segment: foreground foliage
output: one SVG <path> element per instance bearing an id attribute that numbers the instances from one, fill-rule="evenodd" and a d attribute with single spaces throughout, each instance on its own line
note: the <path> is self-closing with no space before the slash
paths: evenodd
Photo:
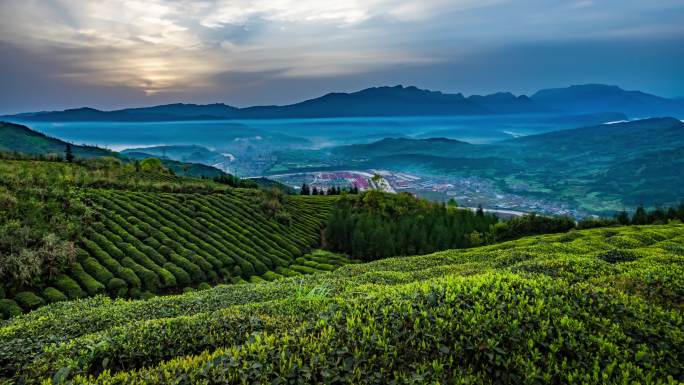
<path id="1" fill-rule="evenodd" d="M 334 271 L 260 284 L 222 286 L 181 295 L 133 301 L 100 297 L 53 304 L 6 322 L 0 329 L 0 369 L 3 376 L 16 382 L 129 384 L 262 383 L 366 383 L 370 384 L 477 383 L 531 384 L 546 383 L 626 384 L 637 383 L 677 383 L 684 380 L 684 225 L 674 224 L 658 226 L 633 226 L 574 231 L 564 234 L 529 237 L 501 244 L 465 250 L 452 250 L 425 256 L 386 259 L 366 264 L 344 266 Z"/>

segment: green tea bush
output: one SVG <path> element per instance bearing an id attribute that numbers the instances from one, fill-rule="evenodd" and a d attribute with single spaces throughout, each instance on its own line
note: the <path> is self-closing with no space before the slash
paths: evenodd
<path id="1" fill-rule="evenodd" d="M 43 290 L 43 296 L 49 304 L 50 303 L 64 301 L 68 300 L 68 297 L 60 291 L 55 288 L 51 287 L 48 287 Z"/>
<path id="2" fill-rule="evenodd" d="M 127 283 L 123 280 L 118 278 L 112 278 L 107 285 L 107 289 L 113 296 L 118 297 L 125 297 L 128 291 L 128 287 Z"/>
<path id="3" fill-rule="evenodd" d="M 10 299 L 0 299 L 0 315 L 2 319 L 6 319 L 22 314 L 22 308 L 14 301 Z"/>
<path id="4" fill-rule="evenodd" d="M 80 262 L 84 270 L 99 282 L 102 283 L 106 283 L 115 276 L 112 273 L 101 265 L 97 260 L 91 257 L 87 257 Z"/>
<path id="5" fill-rule="evenodd" d="M 191 283 L 191 278 L 189 274 L 184 270 L 172 263 L 168 262 L 162 266 L 173 275 L 176 281 L 176 285 L 184 287 Z"/>
<path id="6" fill-rule="evenodd" d="M 212 286 L 207 283 L 202 283 L 197 286 L 198 290 L 205 290 L 211 288 L 211 287 Z"/>
<path id="7" fill-rule="evenodd" d="M 54 286 L 69 297 L 71 299 L 75 299 L 84 297 L 87 293 L 83 291 L 76 281 L 66 275 L 62 274 L 62 275 L 57 276 L 54 282 Z"/>
<path id="8" fill-rule="evenodd" d="M 32 292 L 28 291 L 23 291 L 25 292 L 20 292 L 15 295 L 14 299 L 23 309 L 27 310 L 34 309 L 45 304 L 45 300 Z"/>
<path id="9" fill-rule="evenodd" d="M 681 306 L 684 295 L 684 259 L 662 247 L 669 242 L 682 242 L 684 225 L 615 229 L 611 235 L 596 229 L 579 231 L 571 242 L 561 242 L 562 235 L 542 236 L 466 250 L 451 250 L 428 255 L 385 259 L 366 264 L 348 264 L 329 273 L 308 275 L 254 284 L 222 286 L 143 301 L 115 301 L 99 298 L 50 305 L 0 325 L 0 367 L 6 377 L 18 382 L 72 382 L 76 384 L 259 383 L 472 383 L 495 384 L 546 383 L 629 384 L 633 383 L 674 384 L 684 381 L 684 317 Z M 610 238 L 639 239 L 638 232 L 647 232 L 661 240 L 636 249 L 617 249 Z M 640 256 L 634 260 L 610 262 L 598 256 L 614 255 L 615 250 Z"/>
<path id="10" fill-rule="evenodd" d="M 71 266 L 71 275 L 79 282 L 80 286 L 84 288 L 88 294 L 92 296 L 101 293 L 105 290 L 105 286 L 99 282 L 87 273 L 82 267 L 80 263 L 76 263 Z"/>

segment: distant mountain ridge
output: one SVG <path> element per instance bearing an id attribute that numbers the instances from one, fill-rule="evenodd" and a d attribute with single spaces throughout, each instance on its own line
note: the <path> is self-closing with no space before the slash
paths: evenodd
<path id="1" fill-rule="evenodd" d="M 615 111 L 628 113 L 632 117 L 640 117 L 645 118 L 649 117 L 674 115 L 679 117 L 684 111 L 684 104 L 681 100 L 664 98 L 639 91 L 627 91 L 615 86 L 596 84 L 587 84 L 560 88 L 541 90 L 532 95 L 530 99 L 536 103 L 560 111 L 589 113 L 598 112 Z"/>
<path id="2" fill-rule="evenodd" d="M 529 97 L 524 95 L 516 96 L 505 91 L 483 96 L 479 95 L 464 96 L 460 93 L 451 94 L 421 89 L 413 86 L 374 87 L 350 93 L 329 93 L 319 97 L 288 105 L 276 106 L 257 106 L 240 108 L 220 103 L 202 105 L 178 103 L 148 107 L 103 111 L 87 107 L 60 111 L 25 113 L 1 117 L 7 120 L 57 122 L 88 121 L 111 121 L 132 122 L 231 119 L 317 118 L 350 117 L 478 115 L 543 113 L 568 113 L 577 114 L 603 112 L 623 113 L 631 117 L 668 116 L 684 117 L 684 100 L 664 98 L 639 91 L 628 91 L 615 86 L 596 84 L 587 84 L 560 88 L 540 90 Z"/>

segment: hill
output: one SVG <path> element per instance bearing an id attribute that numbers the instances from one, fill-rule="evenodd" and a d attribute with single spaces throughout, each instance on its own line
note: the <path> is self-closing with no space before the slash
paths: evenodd
<path id="1" fill-rule="evenodd" d="M 53 138 L 32 130 L 25 126 L 7 122 L 0 122 L 0 152 L 15 152 L 27 154 L 44 155 L 50 154 L 63 156 L 67 143 L 59 139 Z M 72 150 L 75 156 L 84 158 L 88 158 L 106 156 L 113 156 L 116 154 L 109 150 L 87 146 L 73 146 Z"/>
<path id="2" fill-rule="evenodd" d="M 684 103 L 676 99 L 669 99 L 649 94 L 639 91 L 628 91 L 616 86 L 597 84 L 586 84 L 567 87 L 541 90 L 529 97 L 533 102 L 551 109 L 568 112 L 583 113 L 616 111 L 624 113 L 633 118 L 643 118 L 657 116 L 675 116 L 682 117 L 684 113 Z"/>
<path id="3" fill-rule="evenodd" d="M 103 297 L 53 304 L 0 325 L 0 365 L 2 376 L 23 382 L 93 384 L 242 383 L 480 383 L 484 384 L 555 383 L 677 383 L 683 381 L 684 342 L 682 245 L 684 241 L 684 226 L 679 224 L 660 226 L 620 227 L 532 237 L 491 246 L 347 266 L 332 272 L 259 284 L 221 286 L 207 290 L 141 301 L 114 300 Z"/>
<path id="4" fill-rule="evenodd" d="M 501 143 L 494 151 L 498 156 L 515 158 L 524 166 L 522 171 L 509 180 L 510 186 L 527 181 L 555 193 L 560 197 L 575 200 L 588 209 L 593 210 L 611 206 L 614 211 L 620 210 L 621 206 L 634 207 L 642 203 L 653 205 L 674 204 L 684 196 L 684 175 L 679 171 L 684 165 L 684 159 L 677 155 L 684 144 L 684 123 L 674 118 L 654 118 L 622 123 L 610 124 L 559 131 L 519 138 Z"/>
<path id="5" fill-rule="evenodd" d="M 489 145 L 479 145 L 445 139 L 385 139 L 368 144 L 337 147 L 329 150 L 336 158 L 338 168 L 383 169 L 439 176 L 488 178 L 496 183 L 501 190 L 520 195 L 559 200 L 589 212 L 610 215 L 625 208 L 634 208 L 642 203 L 651 206 L 677 204 L 684 195 L 684 175 L 679 170 L 684 168 L 684 158 L 679 154 L 684 145 L 684 123 L 674 118 L 655 118 L 555 131 L 508 140 Z"/>
<path id="6" fill-rule="evenodd" d="M 207 180 L 174 176 L 160 170 L 148 169 L 143 161 L 140 172 L 111 158 L 103 158 L 81 163 L 30 161 L 4 161 L 0 163 L 0 251 L 3 256 L 0 272 L 0 316 L 7 317 L 19 311 L 33 309 L 46 303 L 101 294 L 129 298 L 176 292 L 189 288 L 211 284 L 278 279 L 282 277 L 332 269 L 346 261 L 333 255 L 304 256 L 320 243 L 320 230 L 331 208 L 334 197 L 285 196 L 277 190 L 239 189 Z"/>
<path id="7" fill-rule="evenodd" d="M 5 122 L 0 122 L 0 152 L 23 154 L 56 158 L 64 158 L 66 148 L 68 143 L 59 139 L 50 137 L 35 131 L 23 125 Z M 194 160 L 206 160 L 208 155 L 216 158 L 218 154 L 198 146 L 168 146 L 169 152 L 173 154 L 180 153 L 177 159 L 162 159 L 162 165 L 177 175 L 198 178 L 202 177 L 211 178 L 222 176 L 229 176 L 225 172 Z M 133 151 L 119 153 L 98 147 L 70 144 L 74 157 L 78 160 L 106 157 L 118 158 L 123 163 L 159 156 L 155 154 L 164 152 L 164 147 L 149 149 L 152 154 Z"/>
<path id="8" fill-rule="evenodd" d="M 156 146 L 140 148 L 125 149 L 120 153 L 130 157 L 140 159 L 144 159 L 150 157 L 157 157 L 163 159 L 170 159 L 183 162 L 210 164 L 215 164 L 225 162 L 227 158 L 223 154 L 210 150 L 205 147 L 197 145 L 168 145 L 166 146 Z"/>

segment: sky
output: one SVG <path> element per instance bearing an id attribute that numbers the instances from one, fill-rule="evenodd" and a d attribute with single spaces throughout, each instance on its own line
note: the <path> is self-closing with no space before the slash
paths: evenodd
<path id="1" fill-rule="evenodd" d="M 518 94 L 530 94 L 539 89 L 587 83 L 613 84 L 669 97 L 684 97 L 684 0 L 299 0 L 20 0 L 0 0 L 0 114 L 90 106 L 102 110 L 177 102 L 198 103 L 221 102 L 238 106 L 292 103 L 334 91 L 349 92 L 372 86 L 403 84 L 447 92 L 461 92 L 467 95 L 508 91 Z"/>

